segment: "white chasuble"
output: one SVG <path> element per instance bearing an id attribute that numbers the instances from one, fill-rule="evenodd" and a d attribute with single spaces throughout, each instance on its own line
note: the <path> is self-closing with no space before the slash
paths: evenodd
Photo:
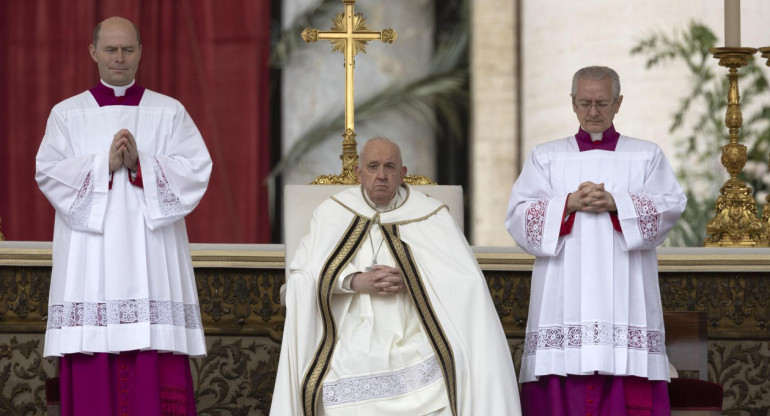
<path id="1" fill-rule="evenodd" d="M 44 356 L 56 356 L 80 352 L 89 353 L 152 349 L 200 356 L 206 353 L 195 282 L 184 220 L 198 203 L 206 190 L 212 165 L 204 142 L 192 120 L 178 101 L 146 89 L 138 106 L 115 105 L 100 107 L 90 93 L 86 92 L 59 103 L 52 110 L 36 160 L 36 181 L 56 211 L 53 247 L 53 263 Z M 126 167 L 109 174 L 108 152 L 113 137 L 122 127 L 131 131 L 137 143 L 142 187 L 132 184 Z"/>
<path id="2" fill-rule="evenodd" d="M 535 147 L 512 191 L 505 225 L 520 247 L 536 257 L 532 278 L 529 314 L 519 382 L 532 381 L 543 375 L 589 375 L 595 373 L 620 376 L 631 375 L 656 380 L 669 380 L 661 300 L 659 289 L 655 247 L 661 244 L 685 208 L 686 198 L 661 150 L 653 143 L 621 136 L 614 151 L 594 150 L 579 152 L 575 137 L 570 137 Z M 571 233 L 560 236 L 567 196 L 585 181 L 604 184 L 615 200 L 621 233 L 614 229 L 609 213 L 576 212 Z"/>
<path id="3" fill-rule="evenodd" d="M 342 192 L 321 204 L 314 213 L 310 233 L 301 241 L 287 280 L 287 315 L 271 415 L 441 415 L 520 414 L 517 389 L 510 351 L 482 274 L 467 243 L 443 204 L 409 187 L 403 205 L 389 211 L 378 212 L 367 204 L 359 187 Z M 345 292 L 340 281 L 351 273 L 369 268 L 376 256 L 377 262 L 402 270 L 405 289 L 396 296 L 375 296 Z"/>

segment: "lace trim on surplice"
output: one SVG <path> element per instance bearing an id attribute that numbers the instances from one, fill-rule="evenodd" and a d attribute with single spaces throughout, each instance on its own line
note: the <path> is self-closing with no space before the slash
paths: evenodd
<path id="1" fill-rule="evenodd" d="M 651 354 L 665 354 L 665 334 L 660 331 L 649 330 L 643 327 L 636 327 L 624 325 L 615 325 L 607 323 L 594 322 L 577 325 L 571 325 L 544 327 L 539 328 L 538 332 L 527 333 L 525 338 L 524 355 L 534 355 L 539 350 L 578 348 L 585 346 L 594 345 L 645 351 Z"/>
<path id="2" fill-rule="evenodd" d="M 181 200 L 173 191 L 158 159 L 154 158 L 154 163 L 153 164 L 156 181 L 156 187 L 157 191 L 159 208 L 162 215 L 167 216 L 179 215 L 184 213 Z"/>
<path id="3" fill-rule="evenodd" d="M 323 400 L 324 406 L 331 406 L 374 399 L 380 399 L 404 394 L 427 386 L 443 378 L 441 368 L 435 356 L 419 364 L 394 372 L 366 376 L 345 378 L 332 382 L 323 384 Z"/>
<path id="4" fill-rule="evenodd" d="M 528 248 L 532 251 L 539 251 L 542 246 L 545 218 L 548 205 L 548 200 L 538 200 L 533 202 L 527 207 L 525 215 L 526 237 Z"/>
<path id="5" fill-rule="evenodd" d="M 69 209 L 68 213 L 69 223 L 72 228 L 87 228 L 89 222 L 94 193 L 94 184 L 92 180 L 92 171 L 89 171 L 85 178 L 81 187 L 75 199 Z"/>
<path id="6" fill-rule="evenodd" d="M 66 327 L 105 327 L 109 325 L 116 325 L 136 323 L 149 323 L 153 325 L 170 325 L 192 329 L 203 328 L 198 304 L 186 304 L 179 302 L 143 299 L 132 299 L 130 300 L 115 300 L 104 302 L 66 302 L 62 305 L 49 305 L 47 324 L 47 329 L 60 329 Z"/>
<path id="7" fill-rule="evenodd" d="M 639 219 L 638 223 L 643 241 L 646 243 L 651 244 L 657 239 L 660 227 L 659 223 L 660 215 L 656 208 L 652 199 L 649 195 L 643 194 L 630 194 L 631 199 Z"/>

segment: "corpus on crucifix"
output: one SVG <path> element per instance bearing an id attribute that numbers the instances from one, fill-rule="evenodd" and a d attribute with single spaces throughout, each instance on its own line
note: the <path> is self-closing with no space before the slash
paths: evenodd
<path id="1" fill-rule="evenodd" d="M 342 0 L 346 11 L 337 15 L 333 22 L 333 27 L 328 32 L 310 28 L 304 30 L 301 37 L 307 42 L 315 42 L 319 40 L 329 40 L 333 46 L 333 51 L 343 52 L 344 60 L 346 85 L 345 90 L 345 130 L 343 136 L 343 152 L 341 156 L 343 163 L 342 173 L 338 175 L 325 175 L 317 177 L 313 184 L 354 184 L 358 182 L 354 169 L 358 162 L 356 137 L 354 125 L 354 81 L 355 55 L 359 52 L 366 52 L 366 44 L 372 40 L 381 40 L 387 43 L 392 43 L 397 39 L 397 34 L 392 28 L 379 31 L 371 31 L 366 25 L 366 20 L 361 13 L 355 14 L 354 9 L 355 0 Z"/>

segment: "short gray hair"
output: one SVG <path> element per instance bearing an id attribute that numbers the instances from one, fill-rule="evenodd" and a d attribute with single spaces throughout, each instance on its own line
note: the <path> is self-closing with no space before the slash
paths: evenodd
<path id="1" fill-rule="evenodd" d="M 576 72 L 573 77 L 571 94 L 573 101 L 576 94 L 578 79 L 600 80 L 606 77 L 610 78 L 612 82 L 612 91 L 615 101 L 620 97 L 620 83 L 619 76 L 615 70 L 605 66 L 589 66 L 581 69 Z"/>

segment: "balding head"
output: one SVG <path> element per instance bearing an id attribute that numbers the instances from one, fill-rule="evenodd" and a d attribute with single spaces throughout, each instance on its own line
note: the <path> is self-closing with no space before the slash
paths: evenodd
<path id="1" fill-rule="evenodd" d="M 389 139 L 382 137 L 375 137 L 365 143 L 360 154 L 359 163 L 355 170 L 368 197 L 378 205 L 385 205 L 394 197 L 406 174 L 407 168 L 403 166 L 400 148 Z"/>
<path id="2" fill-rule="evenodd" d="M 128 20 L 120 17 L 111 17 L 98 24 L 94 32 L 93 42 L 89 47 L 91 56 L 98 66 L 100 76 L 105 83 L 115 86 L 127 85 L 133 81 L 140 61 L 142 48 L 139 42 L 139 33 L 134 24 Z"/>
<path id="3" fill-rule="evenodd" d="M 97 46 L 99 40 L 99 36 L 103 25 L 105 24 L 110 25 L 130 25 L 135 33 L 137 44 L 141 45 L 140 33 L 138 29 L 134 23 L 124 18 L 115 16 L 108 18 L 96 25 L 93 32 L 92 39 L 92 45 Z"/>

